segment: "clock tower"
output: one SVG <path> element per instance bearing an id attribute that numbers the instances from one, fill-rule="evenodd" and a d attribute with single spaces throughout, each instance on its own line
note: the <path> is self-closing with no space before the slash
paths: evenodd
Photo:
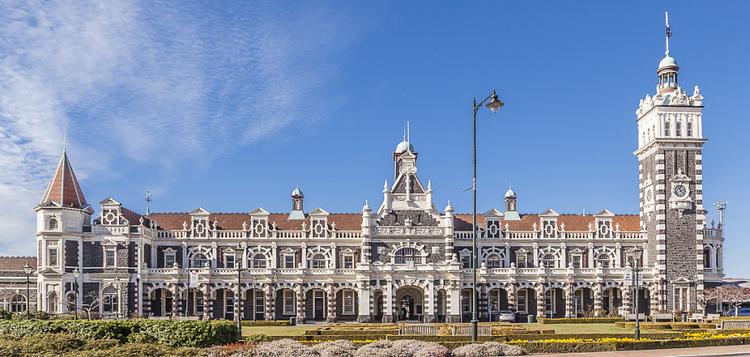
<path id="1" fill-rule="evenodd" d="M 702 134 L 702 120 L 703 98 L 697 85 L 690 96 L 678 84 L 679 67 L 676 60 L 670 55 L 669 44 L 671 33 L 667 16 L 665 57 L 660 61 L 657 71 L 658 80 L 655 96 L 648 95 L 642 100 L 636 112 L 638 133 L 638 148 L 635 153 L 639 161 L 640 213 L 642 229 L 648 234 L 648 261 L 652 262 L 658 286 L 658 310 L 662 312 L 693 311 L 701 309 L 697 302 L 703 291 L 703 230 L 705 223 L 705 213 L 702 194 L 702 147 L 706 140 Z"/>

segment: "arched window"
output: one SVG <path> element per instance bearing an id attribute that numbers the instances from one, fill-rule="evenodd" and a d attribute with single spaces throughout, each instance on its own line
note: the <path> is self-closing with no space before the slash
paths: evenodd
<path id="1" fill-rule="evenodd" d="M 503 262 L 499 255 L 497 254 L 489 254 L 486 260 L 486 267 L 489 268 L 502 268 Z"/>
<path id="2" fill-rule="evenodd" d="M 22 295 L 17 294 L 13 296 L 11 300 L 11 304 L 10 308 L 11 312 L 25 312 L 26 310 L 26 298 Z"/>
<path id="3" fill-rule="evenodd" d="M 117 288 L 109 286 L 103 290 L 102 295 L 102 309 L 103 313 L 114 313 L 118 312 L 118 299 Z"/>
<path id="4" fill-rule="evenodd" d="M 418 258 L 416 249 L 406 247 L 408 248 L 402 248 L 396 251 L 394 255 L 394 263 L 397 264 L 419 263 L 419 258 Z"/>
<path id="5" fill-rule="evenodd" d="M 208 265 L 209 261 L 205 254 L 201 253 L 194 254 L 191 260 L 191 267 L 194 268 L 202 268 Z"/>
<path id="6" fill-rule="evenodd" d="M 541 259 L 541 263 L 544 268 L 556 268 L 557 259 L 556 258 L 553 254 L 549 253 L 543 255 Z"/>
<path id="7" fill-rule="evenodd" d="M 711 251 L 709 247 L 704 247 L 703 254 L 703 262 L 704 268 L 712 268 L 710 256 L 711 256 Z"/>
<path id="8" fill-rule="evenodd" d="M 253 268 L 259 269 L 266 268 L 267 264 L 267 262 L 266 257 L 262 254 L 256 254 L 252 257 L 251 266 Z"/>
<path id="9" fill-rule="evenodd" d="M 668 121 L 666 121 L 664 126 L 665 136 L 671 136 L 671 131 L 670 122 Z"/>
<path id="10" fill-rule="evenodd" d="M 614 259 L 608 254 L 609 253 L 604 252 L 598 255 L 596 259 L 597 267 L 600 266 L 603 268 L 612 268 Z"/>
<path id="11" fill-rule="evenodd" d="M 675 136 L 679 137 L 682 136 L 681 133 L 681 121 L 677 121 L 676 123 L 676 127 Z"/>
<path id="12" fill-rule="evenodd" d="M 327 268 L 327 261 L 324 255 L 322 254 L 315 254 L 312 258 L 310 262 L 310 268 L 317 269 L 323 269 Z"/>
<path id="13" fill-rule="evenodd" d="M 55 218 L 51 218 L 48 223 L 48 229 L 51 230 L 57 230 L 58 228 L 58 220 Z"/>
<path id="14" fill-rule="evenodd" d="M 47 301 L 47 312 L 50 313 L 57 313 L 58 311 L 58 302 L 59 304 L 57 293 L 53 291 L 48 294 Z"/>

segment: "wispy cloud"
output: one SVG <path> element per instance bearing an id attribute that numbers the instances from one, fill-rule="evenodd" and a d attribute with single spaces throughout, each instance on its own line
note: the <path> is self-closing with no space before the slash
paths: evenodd
<path id="1" fill-rule="evenodd" d="M 352 30 L 343 31 L 344 15 L 320 8 L 287 8 L 274 2 L 216 6 L 180 3 L 173 4 L 120 1 L 17 1 L 0 2 L 0 171 L 0 224 L 4 234 L 0 239 L 0 254 L 33 253 L 34 225 L 32 207 L 36 204 L 57 160 L 65 127 L 69 132 L 69 147 L 74 156 L 87 159 L 73 161 L 80 178 L 117 175 L 115 162 L 122 160 L 154 164 L 168 172 L 178 172 L 185 166 L 207 167 L 215 159 L 234 146 L 252 143 L 284 130 L 291 123 L 309 123 L 320 118 L 326 108 L 314 94 L 335 72 L 329 60 L 333 52 L 351 40 Z"/>

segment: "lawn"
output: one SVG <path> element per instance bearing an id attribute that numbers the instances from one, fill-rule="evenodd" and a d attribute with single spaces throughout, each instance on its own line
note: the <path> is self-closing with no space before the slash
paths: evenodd
<path id="1" fill-rule="evenodd" d="M 269 336 L 298 336 L 303 335 L 306 330 L 314 330 L 324 325 L 309 325 L 301 324 L 303 325 L 289 326 L 243 326 L 242 329 L 243 335 L 263 334 Z"/>

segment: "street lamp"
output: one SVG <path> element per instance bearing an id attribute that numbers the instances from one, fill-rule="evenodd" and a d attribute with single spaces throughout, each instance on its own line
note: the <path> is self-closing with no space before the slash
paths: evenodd
<path id="1" fill-rule="evenodd" d="M 477 291 L 477 265 L 478 261 L 477 248 L 477 200 L 476 169 L 477 137 L 476 133 L 477 113 L 485 103 L 487 108 L 496 113 L 504 104 L 499 98 L 494 89 L 485 99 L 478 103 L 475 97 L 473 100 L 473 141 L 472 174 L 473 212 L 472 213 L 472 278 L 472 297 L 471 301 L 472 307 L 471 334 L 471 339 L 473 342 L 477 341 L 478 331 L 478 314 Z"/>
<path id="2" fill-rule="evenodd" d="M 640 330 L 639 307 L 639 287 L 640 283 L 639 274 L 639 263 L 642 257 L 643 249 L 638 247 L 634 247 L 631 251 L 634 260 L 633 265 L 633 284 L 635 291 L 635 316 L 636 320 L 635 327 L 635 339 L 638 340 L 640 339 Z"/>
<path id="3" fill-rule="evenodd" d="M 242 302 L 241 298 L 242 292 L 241 288 L 242 272 L 242 259 L 239 259 L 241 255 L 239 254 L 242 250 L 242 246 L 238 245 L 235 251 L 235 264 L 237 268 L 237 293 L 235 298 L 237 306 L 236 309 L 235 317 L 238 330 L 241 336 L 241 302 Z"/>
<path id="4" fill-rule="evenodd" d="M 26 261 L 24 267 L 23 265 L 23 270 L 26 275 L 26 311 L 27 319 L 31 318 L 30 317 L 30 277 L 33 271 L 32 267 L 28 264 L 28 261 Z"/>
<path id="5" fill-rule="evenodd" d="M 74 319 L 78 319 L 77 315 L 78 299 L 78 279 L 80 276 L 80 272 L 78 268 L 79 267 L 76 267 L 73 272 L 74 282 L 73 288 L 74 292 Z"/>

